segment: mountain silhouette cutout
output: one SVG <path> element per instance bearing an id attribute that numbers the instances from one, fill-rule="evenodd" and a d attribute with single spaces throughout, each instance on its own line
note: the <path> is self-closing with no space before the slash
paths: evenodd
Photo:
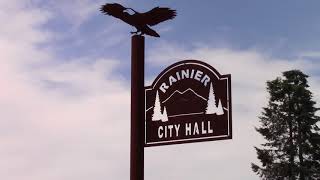
<path id="1" fill-rule="evenodd" d="M 204 112 L 207 102 L 205 98 L 201 96 L 191 89 L 190 88 L 186 90 L 182 92 L 181 92 L 177 90 L 173 93 L 167 98 L 161 103 L 165 106 L 166 106 L 168 116 L 184 114 L 195 113 L 200 113 Z"/>

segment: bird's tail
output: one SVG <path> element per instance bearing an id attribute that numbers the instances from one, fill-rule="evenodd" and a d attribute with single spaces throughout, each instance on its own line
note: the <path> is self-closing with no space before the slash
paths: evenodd
<path id="1" fill-rule="evenodd" d="M 143 27 L 142 33 L 152 36 L 156 37 L 160 37 L 160 35 L 155 31 L 147 26 L 144 28 Z"/>

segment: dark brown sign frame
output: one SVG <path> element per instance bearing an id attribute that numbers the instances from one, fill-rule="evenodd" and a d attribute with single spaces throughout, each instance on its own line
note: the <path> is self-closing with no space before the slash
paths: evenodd
<path id="1" fill-rule="evenodd" d="M 153 82 L 151 86 L 145 87 L 145 147 L 146 147 L 177 144 L 210 141 L 229 139 L 232 139 L 232 117 L 231 78 L 231 74 L 222 75 L 214 68 L 208 64 L 198 60 L 184 60 L 173 64 L 168 67 L 159 74 Z M 161 128 L 161 132 L 167 131 L 165 132 L 169 134 L 169 130 L 171 134 L 170 135 L 174 134 L 174 128 L 176 128 L 177 135 L 176 139 L 168 140 L 149 140 L 155 137 L 149 134 L 154 134 L 154 128 L 150 124 L 150 115 L 147 114 L 148 109 L 150 111 L 150 107 L 148 108 L 148 94 L 153 90 L 153 97 L 158 96 L 159 98 L 158 91 L 155 96 L 155 87 L 159 89 L 159 84 L 162 79 L 169 76 L 169 74 L 179 68 L 187 67 L 188 66 L 197 67 L 208 74 L 211 78 L 212 84 L 214 78 L 222 82 L 217 85 L 222 84 L 223 87 L 215 87 L 217 90 L 226 88 L 226 92 L 221 92 L 224 90 L 221 90 L 216 93 L 225 94 L 225 100 L 221 99 L 222 103 L 219 101 L 219 106 L 223 107 L 222 114 L 226 111 L 226 114 L 222 116 L 223 123 L 217 123 L 217 127 L 221 130 L 214 129 L 217 134 L 214 133 L 210 135 L 207 134 L 203 135 L 199 135 L 197 134 L 193 137 L 179 139 L 178 134 L 179 128 L 184 127 L 179 125 L 175 127 L 173 126 L 169 129 L 167 126 L 163 126 L 168 129 Z M 211 120 L 206 126 L 206 130 L 204 130 L 204 121 L 197 124 L 197 127 L 201 128 L 205 132 L 211 131 L 212 132 L 215 125 L 210 124 Z M 199 82 L 206 85 L 206 88 L 209 89 L 209 85 L 204 83 L 206 83 L 205 76 L 201 81 L 199 78 Z M 200 114 L 197 119 L 204 117 L 205 119 L 205 115 Z M 162 89 L 164 92 L 168 86 L 163 86 Z M 197 88 L 201 86 L 195 84 Z M 167 111 L 162 108 L 161 112 L 162 111 Z M 181 94 L 182 91 L 177 91 Z M 194 78 L 197 75 L 193 75 Z M 201 123 L 202 123 L 202 127 L 200 127 Z M 185 90 L 184 92 L 189 90 Z M 169 97 L 173 96 L 173 94 Z M 207 99 L 209 100 L 209 96 Z M 191 123 L 190 126 L 191 129 Z"/>

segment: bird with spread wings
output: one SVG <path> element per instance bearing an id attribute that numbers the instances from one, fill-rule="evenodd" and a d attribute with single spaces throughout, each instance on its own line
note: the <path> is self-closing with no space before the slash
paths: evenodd
<path id="1" fill-rule="evenodd" d="M 106 15 L 110 15 L 119 19 L 133 26 L 138 30 L 130 33 L 135 34 L 141 33 L 138 35 L 142 35 L 144 34 L 156 37 L 160 37 L 160 35 L 154 30 L 149 27 L 149 26 L 153 26 L 167 20 L 172 19 L 176 16 L 176 11 L 169 8 L 160 7 L 156 7 L 149 11 L 144 13 L 140 13 L 136 11 L 131 8 L 127 8 L 117 3 L 108 3 L 104 5 L 103 5 L 100 10 Z M 132 14 L 128 13 L 127 10 L 131 10 L 135 13 Z"/>

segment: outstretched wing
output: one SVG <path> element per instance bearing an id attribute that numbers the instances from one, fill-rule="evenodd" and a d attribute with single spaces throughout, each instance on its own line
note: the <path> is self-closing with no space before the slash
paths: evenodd
<path id="1" fill-rule="evenodd" d="M 172 19 L 176 16 L 176 11 L 169 8 L 156 7 L 151 10 L 145 13 L 142 13 L 143 19 L 145 23 L 151 26 L 153 26 L 159 23 L 167 20 Z"/>
<path id="2" fill-rule="evenodd" d="M 113 16 L 117 18 L 120 18 L 123 13 L 123 12 L 126 8 L 121 5 L 117 3 L 110 3 L 112 4 L 106 3 L 108 4 L 103 5 L 100 9 L 101 12 L 107 15 L 109 15 Z"/>

